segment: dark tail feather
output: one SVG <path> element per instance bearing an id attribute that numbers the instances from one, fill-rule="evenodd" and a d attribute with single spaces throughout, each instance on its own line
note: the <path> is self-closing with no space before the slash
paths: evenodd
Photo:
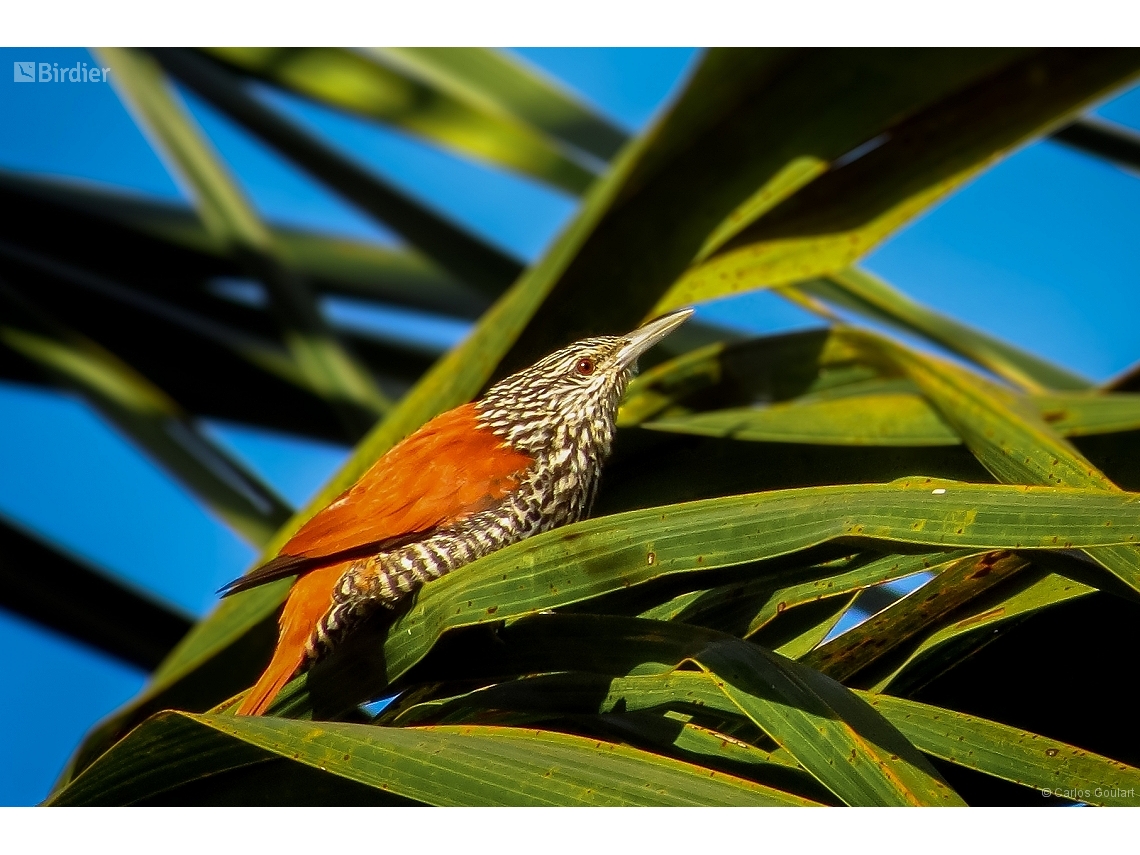
<path id="1" fill-rule="evenodd" d="M 282 554 L 262 566 L 239 578 L 228 583 L 219 589 L 219 593 L 224 597 L 262 585 L 275 580 L 297 575 L 312 566 L 313 560 L 300 556 L 293 556 Z"/>
<path id="2" fill-rule="evenodd" d="M 371 556 L 383 551 L 397 548 L 430 535 L 439 529 L 433 527 L 368 543 L 349 549 L 333 553 L 304 556 L 282 554 L 260 567 L 220 588 L 218 592 L 224 597 L 259 586 L 278 579 L 304 574 L 315 568 Z"/>

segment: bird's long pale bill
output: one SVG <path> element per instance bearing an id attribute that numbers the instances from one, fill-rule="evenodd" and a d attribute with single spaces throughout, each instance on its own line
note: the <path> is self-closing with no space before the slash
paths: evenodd
<path id="1" fill-rule="evenodd" d="M 695 311 L 691 308 L 684 308 L 662 316 L 649 322 L 625 336 L 627 341 L 618 354 L 618 362 L 623 367 L 631 366 L 644 353 L 667 336 L 688 319 Z"/>

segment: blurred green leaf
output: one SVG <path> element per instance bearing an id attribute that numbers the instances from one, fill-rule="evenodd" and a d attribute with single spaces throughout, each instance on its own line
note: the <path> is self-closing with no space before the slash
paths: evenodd
<path id="1" fill-rule="evenodd" d="M 291 508 L 262 479 L 200 432 L 187 413 L 160 389 L 108 351 L 57 322 L 0 282 L 0 305 L 4 310 L 0 328 L 0 343 L 35 365 L 56 383 L 77 392 L 238 533 L 257 546 L 263 545 L 291 514 Z"/>
<path id="2" fill-rule="evenodd" d="M 588 135 L 614 135 L 612 127 L 566 97 L 557 105 L 547 97 L 554 90 L 521 66 L 491 51 L 467 48 L 461 55 L 424 49 L 394 49 L 370 52 L 330 48 L 253 48 L 227 47 L 207 49 L 207 53 L 249 74 L 322 103 L 394 125 L 466 154 L 538 179 L 570 193 L 581 194 L 593 180 L 595 172 L 571 157 L 530 120 L 535 110 L 512 109 L 542 102 L 548 111 L 562 114 L 547 116 L 547 125 L 571 122 L 584 125 Z"/>
<path id="3" fill-rule="evenodd" d="M 324 291 L 420 309 L 463 318 L 477 319 L 490 305 L 490 299 L 472 289 L 420 254 L 404 248 L 388 248 L 349 239 L 295 230 L 280 229 L 274 232 L 277 244 L 290 265 L 310 278 L 316 287 Z"/>
<path id="4" fill-rule="evenodd" d="M 368 375 L 341 346 L 324 321 L 306 284 L 294 273 L 282 266 L 270 234 L 188 112 L 177 102 L 159 65 L 148 56 L 134 50 L 101 48 L 99 55 L 114 71 L 113 81 L 136 114 L 136 119 L 150 130 L 152 143 L 159 146 L 169 165 L 193 188 L 196 207 L 206 229 L 265 283 L 282 329 L 282 335 L 297 365 L 314 387 L 337 406 L 341 401 L 368 409 L 378 415 L 389 406 Z M 356 411 L 341 407 L 345 420 L 356 420 Z"/>
<path id="5" fill-rule="evenodd" d="M 141 284 L 151 282 L 152 272 L 144 257 L 159 252 L 176 258 L 176 266 L 159 287 L 152 282 L 152 294 L 171 298 L 171 274 L 179 273 L 197 263 L 203 269 L 191 271 L 202 276 L 245 273 L 231 262 L 226 248 L 188 207 L 62 180 L 0 172 L 0 196 L 23 210 L 22 224 L 30 222 L 41 236 L 53 226 L 65 223 L 76 238 L 64 244 L 55 244 L 57 259 L 80 265 L 91 262 L 88 243 L 77 238 L 92 233 L 94 223 L 101 223 L 110 234 L 100 236 L 119 246 L 131 241 L 132 254 L 119 260 L 129 262 L 138 254 Z M 467 318 L 476 318 L 490 305 L 490 299 L 449 274 L 413 250 L 267 224 L 275 248 L 289 268 L 308 278 L 312 287 L 320 291 L 377 300 Z M 135 247 L 138 233 L 149 236 L 166 244 L 157 249 L 152 242 Z M 23 249 L 30 234 L 20 234 Z M 35 207 L 28 206 L 28 199 L 35 199 Z"/>
<path id="6" fill-rule="evenodd" d="M 131 586 L 0 518 L 0 607 L 139 668 L 152 669 L 192 626 L 191 618 L 180 610 L 135 590 Z M 45 577 L 51 580 L 50 587 L 43 584 Z"/>
<path id="7" fill-rule="evenodd" d="M 712 231 L 696 254 L 694 262 L 704 261 L 718 249 L 761 216 L 805 186 L 826 173 L 830 167 L 827 161 L 813 155 L 805 155 L 792 160 L 756 191 L 739 205 Z"/>
<path id="8" fill-rule="evenodd" d="M 1127 174 L 1136 176 L 1135 170 L 1140 167 L 1140 133 L 1129 127 L 1093 114 L 1079 119 L 1053 133 L 1050 139 L 1091 155 L 1102 158 L 1118 166 Z"/>
<path id="9" fill-rule="evenodd" d="M 457 98 L 486 111 L 512 116 L 551 137 L 578 148 L 603 161 L 610 161 L 628 140 L 625 133 L 585 104 L 557 80 L 508 52 L 481 48 L 386 47 L 371 50 L 384 62 L 434 84 Z"/>
<path id="10" fill-rule="evenodd" d="M 930 87 L 923 98 L 887 115 L 831 157 L 832 169 L 777 206 L 763 212 L 703 262 L 683 273 L 655 305 L 654 313 L 753 288 L 786 285 L 843 270 L 902 225 L 1015 148 L 1133 76 L 1140 67 L 1140 52 L 1048 49 L 1000 55 L 975 52 L 955 56 L 962 70 L 955 86 L 943 86 L 935 67 L 907 67 L 899 53 L 893 54 L 892 75 L 882 89 L 861 88 L 854 97 L 835 98 L 830 109 L 838 115 L 856 111 L 859 122 L 876 121 L 872 105 L 858 100 L 874 96 L 881 105 L 921 84 Z M 890 56 L 887 52 L 847 53 L 849 81 L 858 81 L 859 64 Z M 826 138 L 819 127 L 781 117 L 791 133 L 811 133 L 811 146 Z M 947 52 L 925 52 L 921 60 L 933 65 L 952 59 Z M 808 107 L 815 92 L 800 82 L 798 108 Z M 816 112 L 815 120 L 823 123 L 825 114 Z"/>
<path id="11" fill-rule="evenodd" d="M 356 206 L 377 218 L 441 267 L 487 296 L 496 296 L 522 272 L 518 261 L 379 178 L 375 173 L 344 156 L 320 138 L 244 91 L 241 82 L 213 63 L 185 49 L 164 48 L 151 51 L 165 68 L 220 110 Z"/>
<path id="12" fill-rule="evenodd" d="M 224 246 L 268 253 L 273 250 L 271 237 L 219 155 L 186 110 L 177 100 L 160 66 L 143 53 L 127 49 L 100 50 L 99 58 L 111 66 L 117 90 L 141 127 L 148 131 L 150 139 L 167 166 L 175 170 L 194 195 L 195 207 L 207 231 Z"/>

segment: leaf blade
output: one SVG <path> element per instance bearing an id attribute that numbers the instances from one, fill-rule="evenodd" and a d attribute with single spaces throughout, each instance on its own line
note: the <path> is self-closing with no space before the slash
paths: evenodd
<path id="1" fill-rule="evenodd" d="M 133 752 L 134 741 L 149 738 L 148 730 L 175 721 L 193 722 L 197 728 L 157 742 L 160 752 L 186 752 L 180 742 L 193 742 L 199 775 L 214 763 L 226 767 L 245 757 L 250 746 L 374 787 L 425 803 L 441 805 L 744 805 L 809 805 L 811 801 L 731 776 L 624 746 L 552 732 L 488 726 L 387 728 L 366 725 L 166 712 L 153 719 L 110 751 L 51 801 L 56 804 L 113 804 L 125 794 L 136 800 L 154 791 L 155 785 L 131 787 L 132 774 L 144 770 L 162 786 L 163 758 L 150 759 L 145 752 Z M 99 779 L 109 777 L 119 785 L 112 790 Z M 214 733 L 213 741 L 202 736 L 202 729 Z"/>
<path id="2" fill-rule="evenodd" d="M 1122 763 L 1034 733 L 959 712 L 887 695 L 859 693 L 923 751 L 950 762 L 1026 786 L 1048 791 L 1073 800 L 1102 805 L 1135 806 L 1135 790 L 1140 784 L 1140 770 Z"/>
<path id="3" fill-rule="evenodd" d="M 1133 76 L 1140 64 L 1137 53 L 1095 54 L 1091 52 L 1050 50 L 993 58 L 988 69 L 977 55 L 978 68 L 972 80 L 964 73 L 960 88 L 938 92 L 933 80 L 928 98 L 916 104 L 913 113 L 902 118 L 897 113 L 857 143 L 882 139 L 882 144 L 850 163 L 835 162 L 830 172 L 814 181 L 777 208 L 767 212 L 702 263 L 683 272 L 656 304 L 654 313 L 750 289 L 790 284 L 843 270 L 904 223 L 971 178 L 1014 147 L 1059 123 L 1070 113 Z M 904 77 L 901 59 L 895 71 Z"/>
<path id="4" fill-rule="evenodd" d="M 469 77 L 457 82 L 444 61 L 425 50 L 357 51 L 325 47 L 295 48 L 254 48 L 228 47 L 207 49 L 208 54 L 257 77 L 321 103 L 400 127 L 452 150 L 527 175 L 573 194 L 581 194 L 596 176 L 513 110 L 505 109 L 503 101 L 489 86 L 479 86 Z M 528 76 L 523 67 L 511 64 L 506 86 L 520 89 Z M 475 56 L 468 58 L 468 65 L 477 60 L 477 50 L 469 49 Z M 504 60 L 499 76 L 509 67 Z M 484 58 L 484 64 L 495 60 Z"/>
<path id="5" fill-rule="evenodd" d="M 941 548 L 1045 549 L 1140 540 L 1140 496 L 1094 490 L 975 485 L 918 479 L 914 482 L 776 491 L 654 508 L 593 520 L 538 535 L 486 557 L 425 587 L 407 612 L 393 622 L 382 645 L 361 631 L 332 656 L 324 683 L 353 705 L 380 691 L 420 661 L 445 632 L 467 626 L 509 620 L 577 602 L 674 573 L 688 573 L 782 555 L 839 537 L 887 538 Z M 333 676 L 338 655 L 351 662 L 357 680 Z M 291 693 L 287 689 L 272 710 L 289 708 Z M 295 688 L 309 681 L 304 675 L 289 685 Z"/>

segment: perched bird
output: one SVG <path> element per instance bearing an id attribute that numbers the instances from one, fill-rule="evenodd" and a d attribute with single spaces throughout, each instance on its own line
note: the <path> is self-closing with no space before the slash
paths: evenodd
<path id="1" fill-rule="evenodd" d="M 225 596 L 285 577 L 297 575 L 279 620 L 279 639 L 270 663 L 239 708 L 238 715 L 263 714 L 290 677 L 328 652 L 343 633 L 379 608 L 392 609 L 428 582 L 488 554 L 527 537 L 578 520 L 588 514 L 596 494 L 601 466 L 611 451 L 617 409 L 640 356 L 684 322 L 693 312 L 686 308 L 661 317 L 624 336 L 588 338 L 572 344 L 492 386 L 483 398 L 443 413 L 389 450 L 348 490 L 308 521 L 271 561 L 223 588 Z"/>

